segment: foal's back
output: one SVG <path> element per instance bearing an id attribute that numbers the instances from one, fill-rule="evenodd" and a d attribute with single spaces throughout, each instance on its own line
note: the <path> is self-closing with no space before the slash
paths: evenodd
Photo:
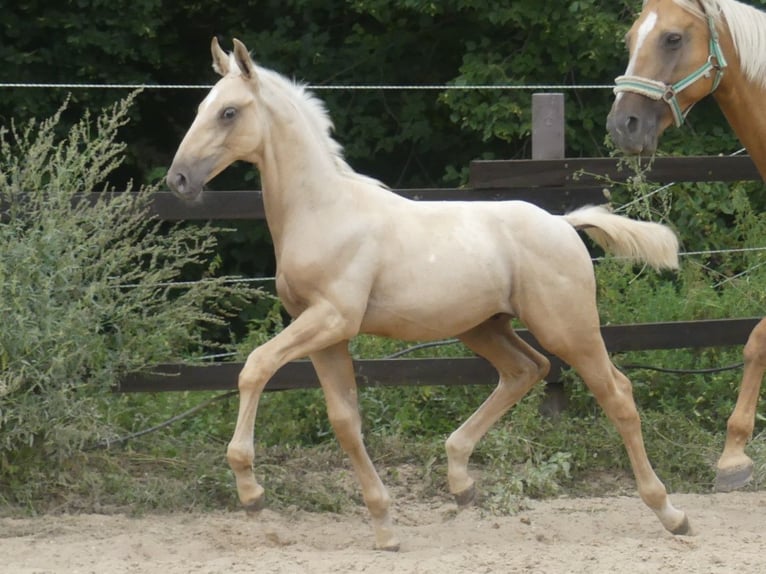
<path id="1" fill-rule="evenodd" d="M 525 304 L 525 299 L 532 291 L 576 284 L 591 297 L 595 289 L 591 262 L 587 251 L 574 230 L 566 221 L 526 202 L 418 202 L 401 198 L 395 201 L 384 201 L 374 215 L 370 234 L 360 240 L 375 243 L 378 260 L 361 331 L 414 339 L 456 335 L 497 314 L 519 315 Z"/>

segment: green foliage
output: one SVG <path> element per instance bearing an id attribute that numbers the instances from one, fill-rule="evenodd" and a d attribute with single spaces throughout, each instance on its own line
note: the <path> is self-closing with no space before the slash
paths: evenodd
<path id="1" fill-rule="evenodd" d="M 491 512 L 501 514 L 514 513 L 524 507 L 524 498 L 545 498 L 559 494 L 563 488 L 571 485 L 572 451 L 579 441 L 573 438 L 557 445 L 551 438 L 558 432 L 558 421 L 541 417 L 539 410 L 544 396 L 543 387 L 539 386 L 517 406 L 513 408 L 512 415 L 489 431 L 479 444 L 473 457 L 474 463 L 482 466 L 485 470 L 482 474 L 480 488 L 482 492 L 481 505 Z"/>
<path id="2" fill-rule="evenodd" d="M 634 174 L 624 186 L 610 182 L 611 199 L 617 211 L 637 218 L 663 220 L 678 230 L 682 246 L 681 269 L 676 273 L 658 274 L 608 258 L 598 261 L 596 267 L 601 323 L 608 324 L 760 316 L 766 302 L 766 273 L 762 240 L 766 235 L 766 223 L 761 216 L 763 196 L 755 191 L 763 185 L 759 183 L 654 185 L 646 182 L 645 173 L 650 164 L 629 160 L 623 168 Z M 696 424 L 711 431 L 723 430 L 722 424 L 733 409 L 741 370 L 716 371 L 719 367 L 733 366 L 741 361 L 741 349 L 712 348 L 693 350 L 649 351 L 622 353 L 614 357 L 616 364 L 628 366 L 638 404 L 650 412 L 681 412 Z M 586 403 L 595 408 L 589 396 L 580 392 L 581 387 L 575 386 L 573 409 L 588 412 Z M 649 368 L 641 369 L 641 365 L 678 370 L 671 374 Z"/>
<path id="3" fill-rule="evenodd" d="M 119 166 L 126 145 L 116 142 L 117 131 L 125 124 L 134 96 L 127 97 L 93 119 L 88 113 L 60 138 L 57 134 L 64 107 L 50 119 L 0 130 L 0 203 L 3 207 L 0 241 L 3 256 L 0 268 L 0 422 L 0 484 L 5 492 L 32 497 L 36 489 L 44 490 L 52 482 L 68 482 L 77 472 L 78 455 L 86 446 L 117 433 L 118 401 L 115 405 L 110 390 L 121 375 L 162 362 L 187 359 L 211 345 L 204 337 L 207 328 L 220 326 L 252 297 L 249 289 L 227 284 L 224 277 L 214 276 L 215 230 L 209 226 L 165 225 L 149 215 L 152 186 L 117 194 L 105 181 Z M 182 287 L 172 284 L 192 269 L 203 279 Z M 95 202 L 83 201 L 77 194 L 102 189 Z"/>
<path id="4" fill-rule="evenodd" d="M 211 36 L 217 33 L 227 46 L 234 35 L 245 41 L 262 64 L 313 84 L 389 85 L 550 84 L 606 84 L 622 71 L 627 58 L 621 40 L 636 8 L 632 3 L 597 0 L 519 0 L 509 5 L 475 0 L 453 0 L 442 2 L 360 0 L 351 2 L 321 2 L 309 0 L 230 3 L 216 2 L 169 5 L 156 0 L 103 2 L 42 0 L 8 5 L 0 28 L 0 60 L 11 82 L 202 84 L 213 81 L 208 47 Z M 398 188 L 464 183 L 454 178 L 471 160 L 480 157 L 516 157 L 528 155 L 530 90 L 375 90 L 321 90 L 352 165 Z M 122 172 L 143 181 L 169 162 L 202 94 L 195 90 L 146 90 L 133 110 L 135 125 L 130 131 L 130 167 Z M 572 155 L 603 152 L 602 137 L 611 91 L 602 89 L 567 91 L 567 139 Z M 14 117 L 48 116 L 54 112 L 62 95 L 59 91 L 26 88 L 0 91 L 0 124 Z M 114 91 L 88 89 L 74 91 L 73 111 L 103 105 L 114 97 Z M 219 178 L 219 186 L 243 185 L 243 170 L 235 169 Z"/>

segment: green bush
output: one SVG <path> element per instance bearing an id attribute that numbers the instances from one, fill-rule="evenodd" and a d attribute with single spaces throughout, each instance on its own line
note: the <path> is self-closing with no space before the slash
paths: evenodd
<path id="1" fill-rule="evenodd" d="M 105 181 L 120 165 L 125 146 L 115 140 L 135 96 L 131 95 L 93 119 L 88 113 L 64 134 L 58 132 L 65 105 L 51 119 L 0 128 L 0 254 L 0 498 L 29 502 L 52 485 L 64 486 L 77 480 L 79 458 L 90 445 L 113 437 L 123 429 L 118 425 L 124 404 L 110 390 L 123 374 L 162 362 L 185 359 L 210 347 L 205 330 L 225 323 L 224 319 L 252 297 L 254 292 L 215 276 L 216 231 L 209 226 L 164 224 L 148 214 L 154 186 L 117 194 Z M 83 201 L 80 194 L 101 190 L 96 201 Z M 201 279 L 181 286 L 173 283 L 192 274 Z"/>

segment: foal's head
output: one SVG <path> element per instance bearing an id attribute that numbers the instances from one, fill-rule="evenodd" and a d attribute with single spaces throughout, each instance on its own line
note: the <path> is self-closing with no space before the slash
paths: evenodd
<path id="1" fill-rule="evenodd" d="M 256 68 L 244 44 L 235 38 L 233 54 L 228 55 L 221 48 L 214 37 L 211 44 L 214 70 L 222 76 L 199 106 L 196 117 L 180 145 L 167 175 L 167 182 L 172 191 L 181 198 L 191 200 L 198 198 L 204 184 L 237 160 L 247 160 L 254 162 L 261 145 L 262 135 L 256 112 L 259 104 L 259 83 Z"/>
<path id="2" fill-rule="evenodd" d="M 607 120 L 607 128 L 617 146 L 627 153 L 653 153 L 656 149 L 658 138 L 670 124 L 680 125 L 689 109 L 698 101 L 715 90 L 722 76 L 725 63 L 718 41 L 715 27 L 718 14 L 711 14 L 715 2 L 707 1 L 697 2 L 690 0 L 645 0 L 642 11 L 626 36 L 630 57 L 625 74 L 616 79 L 616 97 Z"/>

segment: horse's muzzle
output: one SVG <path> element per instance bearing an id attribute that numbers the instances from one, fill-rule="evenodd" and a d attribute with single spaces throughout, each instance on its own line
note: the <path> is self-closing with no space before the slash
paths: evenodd
<path id="1" fill-rule="evenodd" d="M 665 104 L 661 102 L 656 102 L 634 94 L 624 93 L 615 101 L 607 117 L 606 128 L 616 146 L 624 153 L 632 155 L 651 155 L 656 151 L 658 139 L 664 128 L 661 124 Z"/>

